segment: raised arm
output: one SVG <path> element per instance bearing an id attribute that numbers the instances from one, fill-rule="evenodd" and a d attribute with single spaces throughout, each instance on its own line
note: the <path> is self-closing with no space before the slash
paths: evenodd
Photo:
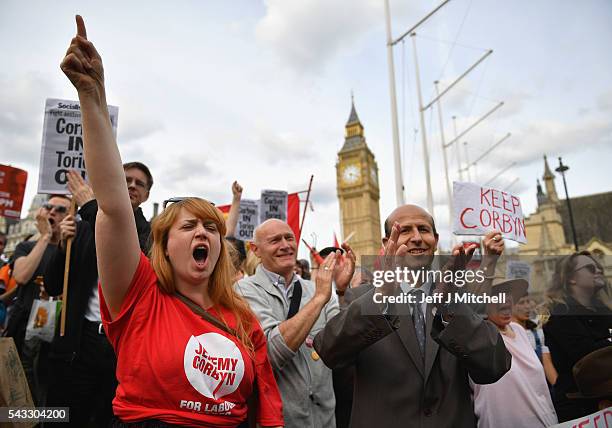
<path id="1" fill-rule="evenodd" d="M 65 57 L 61 64 L 61 68 L 77 90 L 81 106 L 84 141 L 84 155 L 91 186 L 98 202 L 98 213 L 96 223 L 96 246 L 98 261 L 98 267 L 102 289 L 110 314 L 114 318 L 118 315 L 122 302 L 139 262 L 140 251 L 133 211 L 130 202 L 120 155 L 113 134 L 106 101 L 102 60 L 92 43 L 87 40 L 85 25 L 82 18 L 76 15 L 77 35 L 72 40 Z"/>
<path id="2" fill-rule="evenodd" d="M 227 220 L 226 221 L 226 237 L 231 237 L 235 236 L 239 216 L 240 208 L 240 203 L 243 190 L 242 186 L 235 180 L 232 185 L 232 192 L 233 196 Z"/>

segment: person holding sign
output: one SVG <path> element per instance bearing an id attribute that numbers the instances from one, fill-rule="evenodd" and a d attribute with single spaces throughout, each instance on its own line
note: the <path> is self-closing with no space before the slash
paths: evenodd
<path id="1" fill-rule="evenodd" d="M 70 199 L 63 195 L 53 195 L 38 211 L 36 217 L 36 226 L 40 235 L 36 241 L 21 242 L 17 245 L 14 256 L 14 265 L 13 276 L 18 284 L 16 302 L 7 326 L 7 336 L 14 338 L 16 346 L 21 358 L 36 405 L 44 405 L 44 395 L 46 388 L 47 371 L 45 367 L 47 362 L 47 346 L 40 343 L 40 339 L 36 338 L 26 341 L 25 337 L 28 320 L 34 300 L 40 298 L 41 288 L 35 281 L 37 277 L 42 276 L 60 239 L 60 223 L 67 214 L 70 204 Z"/>
<path id="2" fill-rule="evenodd" d="M 92 188 L 98 201 L 96 225 L 96 249 L 100 280 L 100 307 L 104 329 L 117 355 L 117 377 L 119 384 L 113 406 L 115 417 L 112 426 L 123 427 L 135 421 L 157 426 L 168 424 L 219 427 L 237 426 L 247 420 L 247 410 L 254 410 L 258 424 L 265 426 L 283 426 L 280 396 L 267 358 L 265 338 L 253 313 L 233 288 L 231 263 L 223 236 L 227 230 L 223 216 L 210 202 L 197 198 L 176 198 L 154 221 L 152 226 L 153 240 L 150 262 L 140 250 L 136 224 L 117 145 L 114 139 L 107 108 L 101 57 L 87 37 L 83 20 L 77 15 L 77 34 L 72 41 L 60 67 L 78 91 L 82 111 L 85 159 Z M 257 391 L 260 399 L 248 409 L 247 401 Z"/>
<path id="3" fill-rule="evenodd" d="M 326 326 L 315 338 L 314 346 L 325 363 L 333 369 L 355 365 L 355 388 L 350 427 L 473 427 L 476 422 L 468 381 L 468 375 L 478 383 L 494 383 L 510 369 L 511 358 L 496 327 L 476 314 L 467 303 L 444 303 L 457 292 L 455 284 L 442 285 L 422 278 L 413 285 L 392 281 L 380 287 L 360 287 L 353 289 L 354 299 L 345 310 L 328 322 Z M 405 205 L 395 209 L 385 221 L 385 236 L 383 240 L 385 273 L 398 267 L 406 267 L 418 271 L 432 271 L 439 238 L 432 215 L 416 205 Z M 453 273 L 464 269 L 474 250 L 475 244 L 465 250 L 461 244 L 452 249 L 452 255 L 440 271 Z M 415 296 L 408 304 L 395 303 L 390 299 L 401 295 Z M 439 294 L 443 298 L 439 301 L 428 302 L 426 296 L 433 297 Z"/>
<path id="4" fill-rule="evenodd" d="M 117 384 L 115 373 L 116 359 L 113 348 L 104 334 L 99 306 L 98 277 L 94 232 L 98 207 L 92 190 L 79 173 L 73 170 L 68 172 L 68 189 L 80 208 L 78 212 L 79 222 L 71 215 L 66 216 L 60 224 L 61 238 L 60 244 L 54 252 L 45 272 L 45 288 L 48 294 L 54 296 L 62 294 L 64 281 L 67 240 L 73 239 L 70 261 L 66 311 L 67 326 L 65 335 L 61 336 L 58 329 L 52 343 L 50 356 L 51 378 L 47 395 L 49 407 L 70 407 L 70 425 L 77 427 L 86 426 L 93 416 L 96 426 L 108 426 L 112 415 L 112 402 Z M 147 253 L 150 227 L 139 207 L 141 202 L 147 198 L 153 180 L 148 168 L 140 162 L 124 164 L 127 186 L 137 226 L 141 250 Z"/>

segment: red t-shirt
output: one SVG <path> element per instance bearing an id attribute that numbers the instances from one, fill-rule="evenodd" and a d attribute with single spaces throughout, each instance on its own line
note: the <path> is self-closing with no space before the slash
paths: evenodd
<path id="1" fill-rule="evenodd" d="M 117 355 L 117 378 L 119 383 L 113 403 L 114 414 L 126 423 L 147 419 L 158 419 L 167 423 L 188 426 L 233 427 L 247 419 L 247 399 L 251 394 L 255 379 L 258 391 L 257 423 L 266 426 L 283 425 L 282 400 L 267 357 L 266 339 L 257 321 L 253 319 L 251 338 L 255 348 L 255 359 L 251 358 L 238 339 L 204 320 L 177 298 L 162 292 L 157 285 L 157 277 L 148 259 L 143 254 L 116 319 L 112 321 L 100 289 L 100 306 L 105 331 Z M 230 327 L 235 327 L 235 319 L 227 309 L 216 306 L 209 311 L 219 319 L 221 314 Z"/>

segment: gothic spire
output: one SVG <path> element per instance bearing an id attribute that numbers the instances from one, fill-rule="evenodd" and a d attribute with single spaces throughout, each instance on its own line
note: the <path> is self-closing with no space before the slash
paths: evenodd
<path id="1" fill-rule="evenodd" d="M 553 173 L 552 173 L 547 160 L 547 156 L 545 154 L 544 157 L 544 174 L 543 179 L 545 180 L 548 178 L 553 178 L 554 180 L 554 176 Z"/>
<path id="2" fill-rule="evenodd" d="M 352 91 L 351 93 L 351 111 L 346 125 L 357 124 L 355 123 L 361 124 L 360 120 L 356 112 L 356 111 L 354 103 L 354 97 Z"/>
<path id="3" fill-rule="evenodd" d="M 543 179 L 545 184 L 546 192 L 549 201 L 555 203 L 559 201 L 554 182 L 555 177 L 550 168 L 548 164 L 547 157 L 548 156 L 544 155 L 544 172 Z"/>

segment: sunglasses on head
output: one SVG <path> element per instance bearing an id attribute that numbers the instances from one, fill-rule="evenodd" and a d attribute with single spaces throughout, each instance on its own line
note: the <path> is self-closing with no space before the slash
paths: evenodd
<path id="1" fill-rule="evenodd" d="M 45 203 L 42 207 L 49 211 L 52 211 L 53 209 L 60 214 L 63 214 L 67 212 L 68 210 L 68 208 L 62 205 L 56 205 L 49 203 Z"/>
<path id="2" fill-rule="evenodd" d="M 575 269 L 575 271 L 582 270 L 580 269 L 585 269 L 589 271 L 591 274 L 595 274 L 599 272 L 599 267 L 594 264 L 585 264 L 587 265 L 580 266 Z"/>
<path id="3" fill-rule="evenodd" d="M 178 203 L 191 198 L 200 199 L 205 201 L 209 203 L 214 206 L 216 205 L 212 202 L 201 198 L 193 197 L 173 197 L 163 201 L 162 208 L 163 209 L 164 209 L 169 205 L 173 203 Z"/>

